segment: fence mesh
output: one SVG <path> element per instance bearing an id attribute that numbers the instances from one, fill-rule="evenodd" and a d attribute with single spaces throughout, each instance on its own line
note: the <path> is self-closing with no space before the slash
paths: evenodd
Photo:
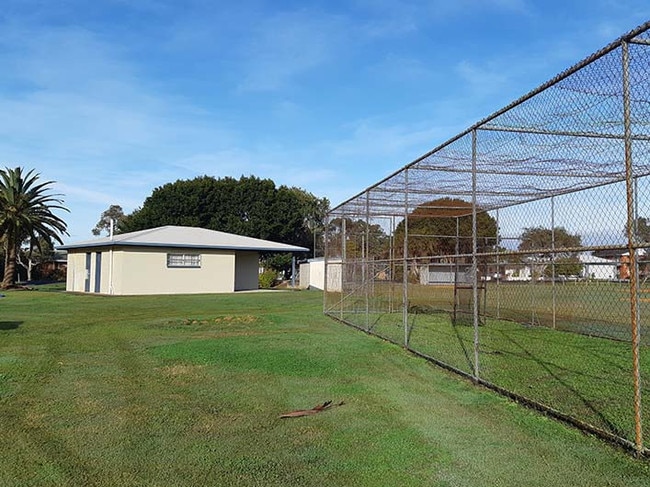
<path id="1" fill-rule="evenodd" d="M 650 374 L 650 336 L 647 324 L 650 308 L 650 21 L 629 33 L 547 83 L 330 211 L 322 241 L 325 257 L 325 314 L 394 342 L 487 385 L 647 455 L 649 449 L 643 438 L 643 426 L 650 424 L 648 409 L 640 406 L 649 391 L 643 380 Z"/>

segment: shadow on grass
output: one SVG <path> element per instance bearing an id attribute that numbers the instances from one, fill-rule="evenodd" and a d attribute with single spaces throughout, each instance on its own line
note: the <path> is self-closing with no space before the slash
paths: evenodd
<path id="1" fill-rule="evenodd" d="M 19 326 L 24 322 L 20 321 L 0 321 L 0 330 L 11 330 L 19 328 Z"/>
<path id="2" fill-rule="evenodd" d="M 452 327 L 457 340 L 462 350 L 466 360 L 469 371 L 474 369 L 474 361 L 470 354 L 470 353 L 465 345 L 465 341 L 459 332 L 458 325 L 452 323 Z"/>
<path id="3" fill-rule="evenodd" d="M 573 396 L 605 426 L 612 433 L 622 438 L 625 438 L 625 434 L 618 425 L 614 424 L 606 415 L 605 412 L 583 394 L 563 377 L 554 370 L 563 370 L 576 375 L 586 375 L 576 370 L 573 370 L 543 359 L 532 352 L 527 348 L 525 344 L 521 343 L 506 333 L 501 333 L 505 339 L 521 351 L 522 357 L 535 363 L 541 369 L 557 384 L 561 386 L 566 394 Z M 601 379 L 606 380 L 606 378 Z"/>
<path id="4" fill-rule="evenodd" d="M 462 352 L 462 357 L 459 356 L 459 362 L 449 360 L 449 357 L 440 356 L 440 349 L 424 350 L 415 345 L 414 349 L 424 353 L 428 353 L 445 363 L 461 370 L 470 371 L 474 371 L 473 346 L 473 340 L 462 337 L 461 329 L 470 327 L 463 325 L 456 325 L 452 323 L 452 320 L 449 312 L 442 310 L 432 308 L 427 312 L 419 314 L 415 313 L 407 332 L 408 343 L 411 344 L 411 336 L 418 327 L 416 325 L 417 318 L 432 315 L 443 316 L 444 321 L 450 324 L 452 332 L 448 334 L 438 331 L 440 337 L 442 334 L 442 341 L 450 347 L 445 350 L 452 352 L 455 357 L 457 351 Z M 426 328 L 426 323 L 421 329 L 423 333 L 431 333 L 434 331 Z M 439 346 L 440 341 L 436 341 Z M 469 342 L 470 347 L 466 346 Z"/>

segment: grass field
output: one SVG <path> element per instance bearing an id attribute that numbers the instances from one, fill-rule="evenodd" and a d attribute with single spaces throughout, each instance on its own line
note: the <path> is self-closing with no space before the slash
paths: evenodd
<path id="1" fill-rule="evenodd" d="M 208 296 L 102 297 L 39 291 L 13 291 L 0 300 L 0 449 L 0 486 L 307 486 L 311 485 L 354 486 L 646 486 L 650 481 L 650 464 L 481 389 L 409 355 L 400 348 L 345 327 L 322 315 L 322 295 L 314 292 L 279 292 Z M 326 400 L 345 403 L 313 417 L 278 419 L 286 411 L 311 407 Z"/>
<path id="2" fill-rule="evenodd" d="M 485 291 L 479 290 L 482 310 L 490 316 L 508 319 L 528 324 L 533 324 L 586 334 L 602 336 L 623 340 L 630 340 L 630 292 L 628 282 L 583 281 L 556 283 L 542 282 L 498 282 L 492 281 L 484 283 Z M 453 310 L 454 290 L 452 285 L 430 285 L 410 284 L 408 288 L 409 306 Z M 390 308 L 401 309 L 402 293 L 401 283 L 372 282 L 368 290 L 372 309 L 390 313 Z M 650 320 L 642 318 L 650 317 L 650 282 L 640 286 L 639 308 L 643 330 L 642 336 L 650 346 Z M 353 283 L 348 283 L 347 287 L 356 290 L 346 297 L 345 308 L 365 311 L 365 296 L 366 288 L 360 285 L 355 289 Z M 340 295 L 332 293 L 328 304 L 337 310 L 340 302 Z M 467 301 L 471 299 L 472 289 L 465 291 Z"/>
<path id="3" fill-rule="evenodd" d="M 574 282 L 553 286 L 549 283 L 490 283 L 481 298 L 487 306 L 488 318 L 483 318 L 479 333 L 479 374 L 481 378 L 502 388 L 589 424 L 600 430 L 634 442 L 635 438 L 633 381 L 629 318 L 629 289 L 627 284 L 603 282 Z M 469 374 L 474 374 L 474 326 L 454 326 L 450 317 L 453 304 L 453 287 L 410 285 L 409 290 L 409 347 Z M 377 285 L 369 299 L 367 316 L 363 292 L 347 297 L 343 314 L 333 313 L 338 317 L 399 344 L 404 344 L 404 330 L 402 314 L 397 304 L 390 313 L 386 288 Z M 642 398 L 650 398 L 650 388 L 644 381 L 650 374 L 649 326 L 642 328 L 643 345 L 641 349 Z M 648 315 L 647 302 L 642 300 L 640 314 L 642 324 Z M 644 424 L 650 424 L 650 409 L 642 408 Z M 554 300 L 556 328 L 552 329 Z M 649 289 L 641 288 L 641 295 L 646 296 Z M 397 291 L 392 290 L 396 300 L 401 298 Z M 471 325 L 471 314 L 466 321 Z"/>

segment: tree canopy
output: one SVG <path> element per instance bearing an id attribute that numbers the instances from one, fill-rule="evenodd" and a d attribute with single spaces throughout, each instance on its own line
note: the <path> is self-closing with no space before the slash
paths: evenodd
<path id="1" fill-rule="evenodd" d="M 278 186 L 270 179 L 261 179 L 254 176 L 243 176 L 238 179 L 227 177 L 217 179 L 210 176 L 203 176 L 188 180 L 179 180 L 156 188 L 141 207 L 126 217 L 120 228 L 124 231 L 134 231 L 166 225 L 192 226 L 307 247 L 313 246 L 313 234 L 321 225 L 329 206 L 329 201 L 296 187 Z M 283 260 L 282 266 L 287 266 Z"/>
<path id="2" fill-rule="evenodd" d="M 102 213 L 98 222 L 92 230 L 93 235 L 99 236 L 103 231 L 109 236 L 111 229 L 111 224 L 113 227 L 113 233 L 117 234 L 122 232 L 122 226 L 124 225 L 126 217 L 121 206 L 119 205 L 110 205 L 109 208 Z"/>
<path id="3" fill-rule="evenodd" d="M 551 253 L 549 252 L 551 248 L 557 249 L 556 255 L 564 257 L 571 257 L 575 252 L 567 251 L 562 251 L 562 249 L 568 249 L 580 247 L 581 243 L 581 236 L 576 234 L 571 234 L 563 227 L 555 227 L 554 232 L 551 228 L 537 227 L 524 228 L 524 230 L 520 237 L 520 243 L 518 247 L 519 251 L 529 251 L 540 250 L 540 252 L 534 255 L 539 259 L 546 259 L 550 258 Z"/>
<path id="4" fill-rule="evenodd" d="M 526 227 L 520 237 L 519 250 L 531 252 L 524 260 L 530 261 L 533 265 L 533 277 L 543 276 L 552 277 L 553 273 L 557 276 L 567 276 L 580 274 L 584 266 L 579 259 L 577 253 L 573 249 L 581 246 L 581 235 L 571 234 L 563 227 L 555 227 L 555 229 L 540 227 Z M 555 256 L 554 266 L 548 264 Z M 531 251 L 539 250 L 539 252 L 532 252 Z M 552 253 L 551 249 L 556 249 Z"/>
<path id="5" fill-rule="evenodd" d="M 40 175 L 31 170 L 25 173 L 24 168 L 19 167 L 12 169 L 7 168 L 0 170 L 0 234 L 5 254 L 4 276 L 1 288 L 7 288 L 15 285 L 16 275 L 16 264 L 21 245 L 26 241 L 30 249 L 42 247 L 42 242 L 48 242 L 55 241 L 62 244 L 61 236 L 67 233 L 67 226 L 64 220 L 55 214 L 54 210 L 67 210 L 63 205 L 63 201 L 60 194 L 55 194 L 50 191 L 53 181 L 39 182 Z"/>
<path id="6" fill-rule="evenodd" d="M 441 198 L 418 205 L 407 217 L 408 231 L 408 251 L 410 257 L 418 257 L 460 254 L 468 254 L 472 252 L 472 203 L 453 198 Z M 497 245 L 497 227 L 496 220 L 486 212 L 478 208 L 477 213 L 477 244 L 479 252 L 487 251 Z M 396 245 L 399 247 L 403 241 L 405 226 L 405 222 L 401 221 L 397 226 L 395 232 Z"/>

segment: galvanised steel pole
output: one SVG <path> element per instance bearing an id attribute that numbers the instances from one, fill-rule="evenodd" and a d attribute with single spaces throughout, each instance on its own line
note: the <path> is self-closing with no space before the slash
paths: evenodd
<path id="1" fill-rule="evenodd" d="M 369 311 L 370 313 L 369 302 L 370 283 L 372 278 L 369 264 L 370 260 L 369 255 L 369 246 L 370 234 L 369 230 L 370 220 L 370 193 L 366 191 L 366 209 L 365 248 L 364 253 L 365 257 L 362 263 L 364 267 L 364 278 L 365 300 L 366 330 L 369 330 L 370 324 Z"/>
<path id="2" fill-rule="evenodd" d="M 472 264 L 473 286 L 473 314 L 474 336 L 474 375 L 477 380 L 480 378 L 479 352 L 479 310 L 478 281 L 477 244 L 477 162 L 477 134 L 475 129 L 472 132 Z"/>
<path id="3" fill-rule="evenodd" d="M 343 306 L 344 308 L 345 282 L 346 278 L 347 254 L 347 245 L 346 222 L 345 212 L 342 217 L 341 232 L 342 233 L 341 238 L 342 247 L 341 252 L 342 256 L 341 263 L 341 281 L 340 312 L 340 318 L 343 322 L 344 313 Z"/>
<path id="4" fill-rule="evenodd" d="M 395 264 L 394 243 L 395 239 L 394 237 L 395 227 L 395 217 L 396 216 L 392 215 L 390 221 L 390 228 L 389 251 L 389 270 L 390 274 L 389 293 L 389 313 L 393 313 L 394 309 L 393 296 L 394 292 Z"/>
<path id="5" fill-rule="evenodd" d="M 408 176 L 409 172 L 407 168 L 404 172 L 405 181 L 405 185 L 404 189 L 405 193 L 404 222 L 403 257 L 403 315 L 404 337 L 404 346 L 408 349 L 408 269 L 408 220 L 409 198 L 409 180 Z"/>
<path id="6" fill-rule="evenodd" d="M 454 298 L 453 309 L 453 323 L 455 326 L 458 322 L 458 316 L 460 304 L 458 295 L 459 277 L 459 271 L 460 267 L 459 264 L 460 256 L 459 258 L 460 250 L 460 226 L 459 221 L 460 219 L 457 215 L 456 220 L 456 229 L 455 252 L 454 263 L 455 261 L 454 274 L 454 293 L 453 300 Z"/>
<path id="7" fill-rule="evenodd" d="M 323 258 L 324 273 L 323 294 L 323 306 L 325 311 L 330 311 L 327 305 L 328 285 L 328 261 L 329 257 L 328 253 L 329 249 L 328 245 L 329 235 L 328 228 L 329 230 L 329 214 L 326 214 L 324 221 L 324 235 Z M 311 274 L 311 268 L 310 271 Z"/>
<path id="8" fill-rule="evenodd" d="M 629 45 L 627 41 L 621 42 L 622 54 L 623 109 L 625 157 L 626 187 L 627 215 L 627 232 L 629 259 L 630 289 L 630 310 L 632 341 L 632 365 L 634 396 L 635 446 L 638 454 L 643 453 L 643 443 L 641 409 L 641 386 L 639 352 L 640 344 L 639 288 L 638 279 L 638 266 L 636 252 L 636 236 L 634 232 L 635 224 L 635 200 L 636 196 L 634 190 L 631 127 L 630 85 L 629 74 Z"/>
<path id="9" fill-rule="evenodd" d="M 496 213 L 496 253 L 497 251 L 496 258 L 497 275 L 496 286 L 496 315 L 497 319 L 500 319 L 500 289 L 501 273 L 499 253 L 500 251 L 500 236 L 499 215 L 499 211 L 497 208 Z"/>
<path id="10" fill-rule="evenodd" d="M 555 252 L 556 244 L 555 239 L 556 235 L 555 230 L 555 198 L 553 195 L 551 198 L 551 246 L 552 253 L 551 254 L 552 278 L 552 328 L 556 330 L 556 285 L 555 281 L 556 275 L 556 264 L 555 266 L 556 258 Z"/>

